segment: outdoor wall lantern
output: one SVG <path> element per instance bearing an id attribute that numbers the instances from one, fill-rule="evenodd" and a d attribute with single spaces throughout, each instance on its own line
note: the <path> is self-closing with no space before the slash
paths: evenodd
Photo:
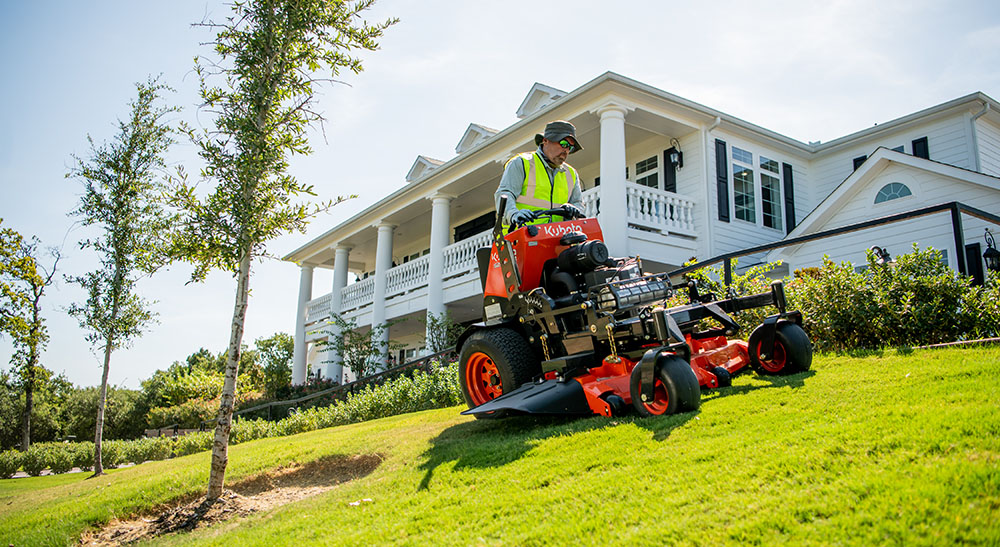
<path id="1" fill-rule="evenodd" d="M 894 263 L 888 251 L 878 246 L 873 246 L 868 249 L 875 255 L 876 259 L 877 258 L 875 263 L 880 266 L 888 265 Z"/>
<path id="2" fill-rule="evenodd" d="M 674 170 L 678 169 L 683 167 L 683 153 L 680 149 L 679 141 L 675 138 L 671 138 L 670 143 L 672 147 L 668 152 L 669 161 Z"/>
<path id="3" fill-rule="evenodd" d="M 994 272 L 1000 272 L 1000 251 L 997 250 L 993 236 L 988 227 L 985 231 L 985 236 L 987 248 L 983 255 L 987 269 Z"/>

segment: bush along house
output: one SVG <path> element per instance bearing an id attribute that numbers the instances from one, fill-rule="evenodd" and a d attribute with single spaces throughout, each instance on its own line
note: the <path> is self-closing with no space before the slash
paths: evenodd
<path id="1" fill-rule="evenodd" d="M 457 322 L 479 321 L 483 297 L 475 250 L 488 246 L 495 217 L 493 196 L 508 158 L 535 149 L 534 137 L 551 119 L 572 121 L 585 148 L 569 159 L 580 175 L 585 211 L 599 219 L 608 248 L 614 256 L 640 255 L 646 271 L 670 271 L 695 256 L 702 259 L 939 204 L 955 201 L 995 216 L 1000 209 L 1000 103 L 978 92 L 824 143 L 804 143 L 610 71 L 568 93 L 536 82 L 517 109 L 518 122 L 501 130 L 470 124 L 449 161 L 418 156 L 401 188 L 283 258 L 300 265 L 300 287 L 295 336 L 294 383 L 302 383 L 310 370 L 339 381 L 352 379 L 320 342 L 338 334 L 330 319 L 335 313 L 364 329 L 401 319 L 380 335 L 406 345 L 381 359 L 383 363 L 402 362 L 422 353 L 425 323 L 419 319 L 447 312 Z M 823 255 L 864 265 L 866 250 L 874 244 L 893 253 L 908 253 L 914 244 L 939 249 L 953 270 L 983 277 L 984 229 L 997 226 L 982 217 L 945 211 L 836 237 L 794 245 L 741 258 L 739 269 L 764 261 L 783 260 L 777 275 L 822 263 Z M 331 292 L 312 295 L 314 268 L 333 269 Z"/>

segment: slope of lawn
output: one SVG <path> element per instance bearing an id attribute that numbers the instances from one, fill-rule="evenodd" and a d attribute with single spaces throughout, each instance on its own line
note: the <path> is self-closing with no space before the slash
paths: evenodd
<path id="1" fill-rule="evenodd" d="M 732 387 L 705 394 L 699 412 L 660 418 L 514 419 L 480 422 L 458 415 L 459 408 L 437 410 L 232 446 L 227 481 L 236 481 L 275 467 L 335 455 L 378 454 L 385 459 L 371 474 L 273 511 L 158 540 L 166 544 L 254 545 L 295 544 L 555 544 L 611 542 L 621 544 L 815 543 L 998 544 L 1000 533 L 1000 347 L 874 354 L 862 357 L 818 356 L 811 372 L 783 378 L 739 376 Z M 84 481 L 85 474 L 0 481 L 0 541 L 20 545 L 73 543 L 86 527 L 198 494 L 207 482 L 208 453 L 118 470 L 106 477 Z"/>

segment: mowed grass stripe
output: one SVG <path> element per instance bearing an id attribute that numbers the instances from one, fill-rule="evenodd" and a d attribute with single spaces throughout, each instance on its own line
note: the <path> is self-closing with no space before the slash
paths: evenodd
<path id="1" fill-rule="evenodd" d="M 1000 348 L 989 348 L 880 353 L 862 357 L 818 355 L 812 372 L 785 378 L 739 376 L 732 387 L 706 394 L 698 413 L 659 418 L 513 419 L 496 422 L 468 420 L 453 407 L 231 447 L 231 481 L 294 461 L 306 462 L 331 454 L 380 453 L 387 458 L 371 475 L 336 487 L 327 493 L 233 523 L 159 540 L 167 544 L 421 543 L 526 545 L 613 542 L 699 544 L 736 543 L 1000 543 L 1000 379 Z M 207 456 L 196 456 L 120 470 L 107 478 L 43 488 L 46 477 L 33 478 L 40 490 L 18 492 L 12 505 L 0 505 L 0 537 L 15 543 L 67 543 L 89 523 L 137 511 L 175 496 L 199 492 L 207 475 Z M 49 535 L 11 523 L 14 519 L 51 524 L 54 516 L 61 524 Z M 350 502 L 367 498 L 374 502 L 351 506 Z M 87 500 L 88 510 L 81 510 L 77 500 Z M 7 486 L 0 480 L 0 501 Z"/>

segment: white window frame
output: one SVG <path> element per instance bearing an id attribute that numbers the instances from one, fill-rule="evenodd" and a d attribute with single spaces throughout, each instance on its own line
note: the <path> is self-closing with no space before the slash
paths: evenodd
<path id="1" fill-rule="evenodd" d="M 658 155 L 654 154 L 651 157 L 638 161 L 633 165 L 634 180 L 630 182 L 651 188 L 662 190 L 663 179 L 662 175 L 662 167 Z M 657 182 L 655 186 L 651 186 L 638 181 L 655 175 Z M 651 161 L 655 163 L 655 167 L 646 169 L 640 172 L 639 168 Z"/>
<path id="2" fill-rule="evenodd" d="M 755 170 L 753 162 L 753 153 L 733 145 L 730 152 L 732 173 L 731 177 L 732 183 L 733 213 L 733 218 L 740 221 L 752 224 L 758 224 L 757 219 L 759 192 L 757 189 L 758 184 L 754 174 Z M 737 181 L 737 173 L 744 171 L 749 171 L 749 183 L 752 200 L 751 201 L 750 208 L 754 218 L 750 220 L 740 217 L 740 209 L 738 205 L 737 192 L 737 185 L 745 185 L 746 181 Z M 737 151 L 741 157 L 737 158 Z M 743 156 L 745 153 L 748 157 Z"/>

